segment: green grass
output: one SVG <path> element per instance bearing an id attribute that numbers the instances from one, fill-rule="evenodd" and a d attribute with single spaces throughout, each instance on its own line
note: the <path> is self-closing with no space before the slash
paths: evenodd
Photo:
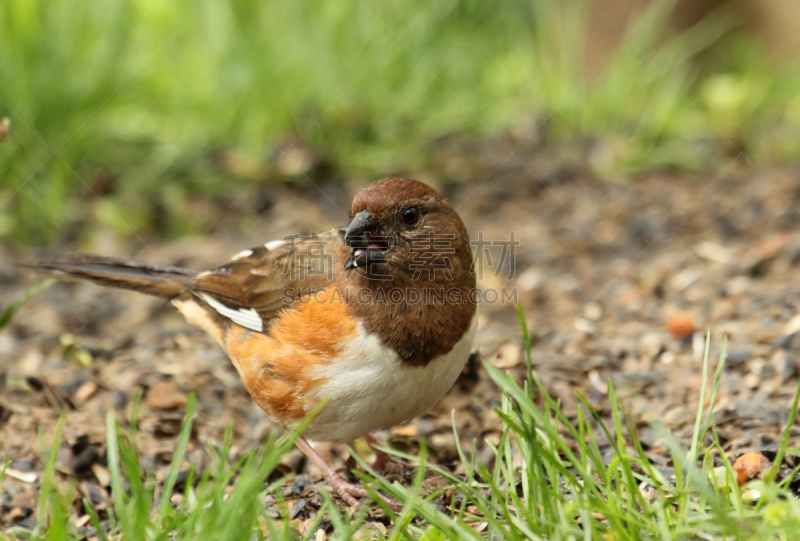
<path id="1" fill-rule="evenodd" d="M 599 175 L 613 177 L 661 167 L 702 168 L 710 166 L 709 140 L 722 154 L 744 149 L 754 161 L 792 163 L 799 157 L 794 142 L 800 134 L 800 78 L 796 63 L 773 68 L 755 41 L 734 30 L 738 23 L 722 12 L 677 36 L 665 31 L 672 1 L 663 2 L 633 19 L 621 46 L 591 75 L 583 67 L 591 1 L 514 0 L 495 6 L 476 0 L 411 0 L 402 3 L 329 1 L 324 3 L 241 0 L 202 0 L 167 4 L 150 0 L 86 0 L 77 6 L 66 0 L 11 1 L 0 3 L 0 117 L 11 117 L 11 134 L 0 146 L 0 237 L 19 242 L 50 242 L 82 232 L 98 222 L 124 236 L 144 230 L 167 236 L 205 230 L 218 216 L 197 206 L 197 198 L 234 199 L 253 183 L 291 177 L 306 185 L 340 175 L 368 180 L 399 172 L 413 172 L 436 165 L 434 140 L 452 134 L 487 141 L 514 131 L 523 140 L 538 121 L 549 143 L 590 144 L 589 163 Z M 299 139 L 333 168 L 304 170 L 295 155 L 274 168 L 278 147 Z"/>
<path id="2" fill-rule="evenodd" d="M 368 528 L 365 509 L 343 513 L 323 491 L 324 504 L 316 520 L 331 519 L 334 539 L 368 538 L 441 540 L 446 539 L 574 539 L 795 539 L 800 525 L 800 503 L 787 486 L 795 471 L 784 480 L 775 479 L 782 455 L 798 451 L 789 447 L 789 434 L 797 413 L 800 385 L 795 395 L 774 468 L 763 477 L 740 488 L 716 436 L 711 411 L 724 367 L 725 343 L 715 373 L 711 374 L 708 346 L 703 364 L 703 389 L 711 388 L 708 410 L 699 405 L 692 441 L 688 450 L 673 439 L 666 427 L 655 425 L 670 446 L 676 479 L 667 480 L 648 458 L 609 381 L 610 420 L 607 424 L 582 396 L 577 418 L 569 420 L 532 371 L 528 346 L 528 373 L 521 385 L 514 376 L 484 364 L 501 393 L 502 438 L 494 449 L 496 461 L 490 469 L 476 463 L 473 455 L 458 447 L 467 474 L 463 478 L 427 463 L 424 444 L 419 457 L 397 455 L 420 464 L 411 487 L 389 482 L 368 469 L 361 476 L 372 490 L 378 489 L 406 503 L 399 516 L 386 509 L 394 524 L 385 535 Z M 264 502 L 268 492 L 280 499 L 280 481 L 268 483 L 266 479 L 293 443 L 294 433 L 269 441 L 232 464 L 229 459 L 230 431 L 223 448 L 215 451 L 215 465 L 202 473 L 192 469 L 178 505 L 161 496 L 171 492 L 190 433 L 195 400 L 191 398 L 164 488 L 141 470 L 135 445 L 135 408 L 128 431 L 121 430 L 111 413 L 107 419 L 108 458 L 114 504 L 110 512 L 111 538 L 138 539 L 313 539 L 315 525 L 302 537 L 287 520 L 275 520 L 267 514 Z M 55 459 L 61 432 L 61 424 L 43 454 L 46 465 L 39 508 L 39 525 L 34 532 L 14 532 L 22 538 L 56 540 L 77 538 L 67 519 L 75 483 L 56 483 Z M 435 470 L 449 481 L 462 497 L 451 500 L 447 513 L 429 502 L 442 494 L 438 492 L 425 500 L 418 495 L 426 470 Z M 610 462 L 603 458 L 597 442 L 601 433 L 614 448 Z M 655 489 L 655 498 L 647 499 L 639 487 L 643 482 Z M 86 500 L 82 503 L 98 528 L 97 513 Z M 717 467 L 712 459 L 717 452 L 725 464 Z M 752 489 L 759 492 L 759 498 L 751 499 Z M 700 405 L 707 398 L 703 390 Z"/>
<path id="3" fill-rule="evenodd" d="M 57 282 L 56 278 L 48 278 L 37 284 L 25 291 L 21 297 L 4 308 L 0 305 L 0 331 L 2 331 L 10 322 L 19 309 L 34 296 Z"/>

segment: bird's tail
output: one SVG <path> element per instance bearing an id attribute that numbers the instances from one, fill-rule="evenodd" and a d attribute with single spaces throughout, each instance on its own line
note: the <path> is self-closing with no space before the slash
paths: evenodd
<path id="1" fill-rule="evenodd" d="M 195 271 L 181 268 L 147 263 L 133 260 L 82 254 L 72 254 L 32 264 L 20 265 L 23 267 L 48 272 L 60 277 L 72 277 L 89 281 L 105 286 L 131 290 L 170 299 L 178 296 L 186 290 L 186 283 L 196 275 Z"/>

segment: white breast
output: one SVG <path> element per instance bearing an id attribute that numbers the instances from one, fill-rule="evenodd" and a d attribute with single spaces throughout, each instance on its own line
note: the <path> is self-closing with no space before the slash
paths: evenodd
<path id="1" fill-rule="evenodd" d="M 455 382 L 469 356 L 473 342 L 477 321 L 476 313 L 466 334 L 448 353 L 431 361 L 425 366 L 410 366 L 402 362 L 395 352 L 385 347 L 375 335 L 370 335 L 360 328 L 356 339 L 349 344 L 341 356 L 312 374 L 327 381 L 316 390 L 319 399 L 328 398 L 328 402 L 306 430 L 305 435 L 312 440 L 349 442 L 370 432 L 398 425 L 422 414 L 439 401 Z"/>

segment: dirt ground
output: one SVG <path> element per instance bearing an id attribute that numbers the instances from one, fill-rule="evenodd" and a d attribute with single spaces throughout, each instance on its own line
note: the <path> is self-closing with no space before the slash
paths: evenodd
<path id="1" fill-rule="evenodd" d="M 776 446 L 796 385 L 800 337 L 800 289 L 795 279 L 800 272 L 800 171 L 760 170 L 735 163 L 719 174 L 689 175 L 653 174 L 633 183 L 594 181 L 567 156 L 530 154 L 521 161 L 494 162 L 489 148 L 484 156 L 449 160 L 437 174 L 415 176 L 439 186 L 456 206 L 474 239 L 520 242 L 510 258 L 497 243 L 487 249 L 479 282 L 481 288 L 516 290 L 532 335 L 534 368 L 550 392 L 574 415 L 578 388 L 602 414 L 609 415 L 607 377 L 612 380 L 651 458 L 668 469 L 667 447 L 649 423 L 657 419 L 666 423 L 680 441 L 689 442 L 698 400 L 706 329 L 711 329 L 711 359 L 718 355 L 724 334 L 728 336 L 728 359 L 715 410 L 716 425 L 730 457 L 748 450 L 769 451 Z M 87 495 L 101 510 L 110 500 L 105 459 L 105 415 L 112 408 L 125 418 L 137 389 L 144 389 L 138 442 L 143 466 L 162 480 L 171 457 L 189 391 L 198 393 L 195 428 L 184 463 L 209 464 L 208 448 L 220 445 L 226 426 L 233 424 L 233 457 L 259 445 L 274 425 L 252 402 L 230 363 L 209 337 L 191 327 L 164 301 L 78 283 L 56 284 L 25 305 L 0 337 L 0 453 L 13 462 L 2 486 L 1 525 L 33 526 L 42 468 L 38 427 L 50 438 L 60 413 L 68 414 L 64 440 L 58 456 L 58 471 L 78 478 L 78 497 Z M 342 225 L 357 184 L 330 183 L 318 188 L 302 183 L 258 185 L 232 205 L 208 235 L 165 243 L 137 237 L 127 245 L 103 230 L 79 246 L 62 246 L 57 251 L 80 250 L 201 268 L 222 264 L 236 251 L 287 235 Z M 475 355 L 448 396 L 424 417 L 378 436 L 399 449 L 413 451 L 424 437 L 435 462 L 458 469 L 450 412 L 464 443 L 475 441 L 479 461 L 490 461 L 491 452 L 485 442 L 497 440 L 501 425 L 492 410 L 500 397 Z M 482 304 L 476 342 L 481 358 L 521 376 L 525 370 L 521 334 L 514 305 L 500 302 Z M 284 458 L 281 472 L 305 475 L 285 490 L 296 521 L 308 520 L 318 505 L 318 472 L 296 449 Z M 9 303 L 37 280 L 13 265 L 47 255 L 41 250 L 0 249 L 0 306 Z M 321 444 L 318 449 L 337 466 L 344 469 L 349 452 L 344 445 Z M 668 323 L 689 315 L 697 331 L 681 340 L 670 333 Z M 221 212 L 235 199 L 200 206 L 198 211 Z M 434 182 L 443 177 L 467 179 L 457 183 Z"/>

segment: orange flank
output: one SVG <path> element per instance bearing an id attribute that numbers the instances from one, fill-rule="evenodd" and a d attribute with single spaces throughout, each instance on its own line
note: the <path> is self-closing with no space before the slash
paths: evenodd
<path id="1" fill-rule="evenodd" d="M 252 397 L 272 418 L 285 425 L 303 418 L 316 405 L 316 398 L 312 396 L 312 391 L 323 382 L 311 375 L 311 369 L 328 363 L 339 356 L 355 334 L 357 326 L 341 296 L 327 290 L 319 293 L 307 302 L 301 300 L 290 309 L 279 314 L 267 328 L 265 334 L 254 332 L 236 324 L 231 326 L 225 338 L 224 348 L 236 367 Z"/>

